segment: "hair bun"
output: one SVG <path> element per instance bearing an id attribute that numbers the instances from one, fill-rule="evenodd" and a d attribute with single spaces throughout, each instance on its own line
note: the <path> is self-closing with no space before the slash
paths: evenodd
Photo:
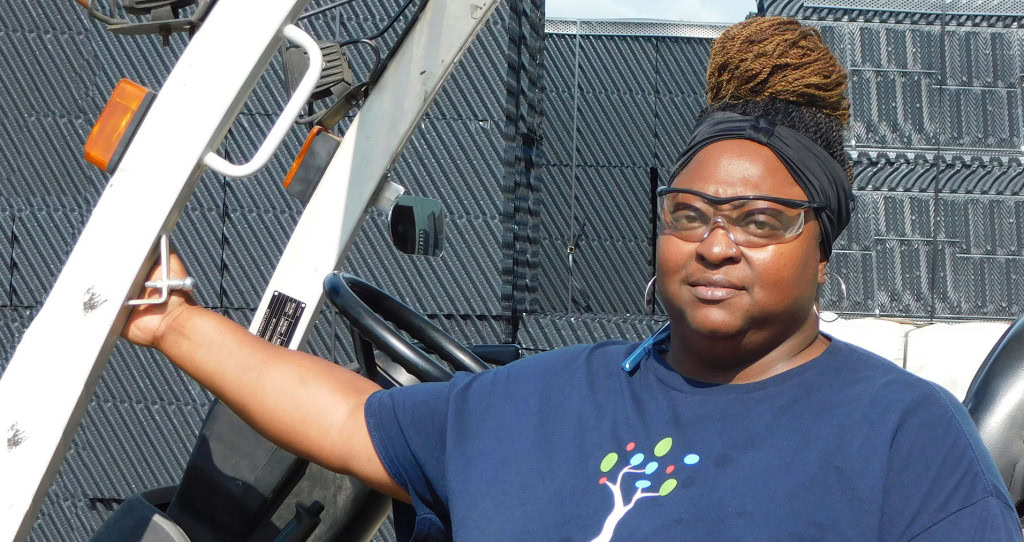
<path id="1" fill-rule="evenodd" d="M 729 27 L 713 43 L 707 73 L 707 98 L 710 105 L 721 103 L 775 98 L 814 108 L 837 118 L 844 126 L 850 118 L 850 103 L 845 93 L 847 86 L 846 72 L 823 40 L 817 29 L 803 25 L 794 19 L 782 17 L 755 17 Z"/>

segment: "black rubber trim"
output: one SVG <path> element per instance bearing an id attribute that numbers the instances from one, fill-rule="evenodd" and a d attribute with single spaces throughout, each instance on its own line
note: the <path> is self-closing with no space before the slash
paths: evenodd
<path id="1" fill-rule="evenodd" d="M 1019 507 L 1024 500 L 1024 457 L 1024 318 L 1021 318 L 1008 328 L 982 363 L 967 392 L 964 403 L 1007 486 L 1014 505 Z"/>
<path id="2" fill-rule="evenodd" d="M 134 113 L 128 124 L 125 128 L 124 132 L 109 160 L 107 167 L 104 171 L 108 173 L 114 173 L 142 121 L 146 115 L 155 98 L 157 93 L 147 88 L 147 92 L 143 97 L 138 108 Z"/>

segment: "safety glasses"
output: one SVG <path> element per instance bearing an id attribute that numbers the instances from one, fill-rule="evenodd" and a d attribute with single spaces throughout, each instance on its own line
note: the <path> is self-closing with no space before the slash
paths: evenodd
<path id="1" fill-rule="evenodd" d="M 805 211 L 826 207 L 820 203 L 761 195 L 750 195 L 727 197 L 717 197 L 694 190 L 674 187 L 662 187 L 657 190 L 659 215 L 659 234 L 670 234 L 684 241 L 699 242 L 707 238 L 714 227 L 718 225 L 724 227 L 733 243 L 743 247 L 754 248 L 786 242 L 795 238 L 802 232 L 805 222 Z"/>

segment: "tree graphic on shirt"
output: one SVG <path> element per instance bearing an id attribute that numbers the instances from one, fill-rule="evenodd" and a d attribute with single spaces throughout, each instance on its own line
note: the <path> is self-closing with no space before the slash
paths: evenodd
<path id="1" fill-rule="evenodd" d="M 629 442 L 625 448 L 626 454 L 630 459 L 619 469 L 614 482 L 606 475 L 599 478 L 599 484 L 607 486 L 611 491 L 613 499 L 613 509 L 605 520 L 601 533 L 590 542 L 609 542 L 619 521 L 641 500 L 648 497 L 664 497 L 671 493 L 679 483 L 672 476 L 662 480 L 657 491 L 649 490 L 654 484 L 653 479 L 672 474 L 676 469 L 675 463 L 669 463 L 663 467 L 656 459 L 648 460 L 644 453 L 637 451 L 635 442 Z M 600 472 L 606 474 L 613 470 L 619 462 L 620 454 L 616 452 L 609 452 L 600 463 Z M 672 437 L 665 437 L 654 446 L 653 458 L 663 458 L 670 452 L 673 444 Z M 698 463 L 700 458 L 697 454 L 689 453 L 682 458 L 682 464 L 689 467 Z M 627 503 L 626 496 L 630 490 L 635 488 Z"/>

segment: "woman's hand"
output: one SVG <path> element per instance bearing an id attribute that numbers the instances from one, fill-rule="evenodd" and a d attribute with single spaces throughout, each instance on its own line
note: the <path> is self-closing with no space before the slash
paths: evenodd
<path id="1" fill-rule="evenodd" d="M 169 292 L 168 300 L 164 303 L 157 305 L 139 305 L 132 311 L 126 324 L 121 333 L 122 337 L 135 344 L 142 346 L 159 348 L 159 342 L 170 323 L 186 309 L 196 304 L 190 293 L 178 290 Z M 183 264 L 176 254 L 171 253 L 168 263 L 170 278 L 183 278 L 187 276 L 187 272 Z M 162 269 L 159 263 L 153 267 L 147 281 L 154 281 L 162 278 Z M 160 298 L 160 293 L 159 289 L 145 288 L 144 298 L 149 299 Z"/>

